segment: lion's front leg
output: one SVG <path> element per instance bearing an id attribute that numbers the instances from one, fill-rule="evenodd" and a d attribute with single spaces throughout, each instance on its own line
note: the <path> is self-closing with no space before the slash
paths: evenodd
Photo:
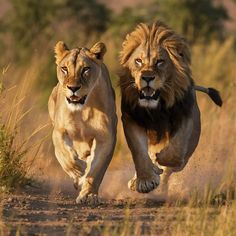
<path id="1" fill-rule="evenodd" d="M 77 203 L 85 203 L 94 204 L 98 203 L 98 193 L 99 187 L 110 162 L 111 161 L 114 150 L 116 140 L 116 136 L 115 134 L 112 138 L 109 134 L 108 136 L 110 136 L 105 139 L 101 140 L 100 138 L 98 139 L 94 139 L 91 151 L 91 155 L 88 157 L 87 162 L 87 168 L 86 168 L 84 176 L 80 179 L 79 184 L 81 186 L 81 190 L 76 200 Z"/>
<path id="2" fill-rule="evenodd" d="M 198 134 L 199 132 L 199 128 L 194 129 L 194 125 L 195 125 L 192 119 L 190 118 L 181 126 L 174 136 L 170 138 L 169 143 L 169 144 L 158 153 L 156 155 L 157 161 L 160 165 L 164 166 L 171 167 L 177 171 L 181 170 L 185 165 L 187 163 L 188 159 L 191 155 L 195 149 L 198 142 L 198 140 L 199 134 L 196 139 L 195 137 L 195 133 Z"/>
<path id="3" fill-rule="evenodd" d="M 129 181 L 128 186 L 131 190 L 140 192 L 141 193 L 147 193 L 155 189 L 159 185 L 160 179 L 159 175 L 163 172 L 157 167 L 159 166 L 154 165 L 148 154 L 148 139 L 147 135 L 146 130 L 138 125 L 127 116 L 123 114 L 122 118 L 124 130 L 127 142 L 130 149 L 135 166 L 136 172 L 135 176 Z"/>
<path id="4" fill-rule="evenodd" d="M 77 153 L 74 149 L 72 143 L 72 142 L 68 136 L 65 132 L 61 132 L 55 129 L 54 128 L 53 135 L 53 141 L 55 149 L 55 154 L 57 158 L 57 159 L 65 172 L 74 180 L 75 186 L 81 176 L 84 174 L 86 166 L 86 162 L 82 160 L 80 160 Z"/>

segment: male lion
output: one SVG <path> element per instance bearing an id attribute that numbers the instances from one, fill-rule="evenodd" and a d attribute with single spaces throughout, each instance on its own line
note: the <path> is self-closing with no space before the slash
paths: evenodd
<path id="1" fill-rule="evenodd" d="M 55 47 L 55 53 L 57 68 L 58 83 L 51 93 L 48 104 L 49 113 L 54 127 L 53 132 L 53 141 L 55 148 L 55 154 L 64 171 L 74 180 L 74 186 L 80 190 L 79 195 L 76 200 L 77 203 L 89 203 L 93 204 L 98 202 L 98 190 L 103 177 L 112 157 L 116 141 L 116 131 L 117 121 L 115 99 L 114 91 L 112 87 L 107 69 L 103 62 L 103 57 L 106 51 L 105 45 L 100 42 L 95 44 L 91 49 L 83 48 L 76 48 L 71 50 L 62 42 L 58 42 Z"/>
<path id="2" fill-rule="evenodd" d="M 199 90 L 208 94 L 216 104 L 221 106 L 222 102 L 218 92 L 214 89 L 195 86 L 191 73 L 190 64 L 190 54 L 188 45 L 184 39 L 161 22 L 157 22 L 151 25 L 141 24 L 131 33 L 127 35 L 123 43 L 123 48 L 120 55 L 120 61 L 122 68 L 120 76 L 120 83 L 122 98 L 121 106 L 123 127 L 128 145 L 131 151 L 136 171 L 135 176 L 130 180 L 128 185 L 131 190 L 135 190 L 142 193 L 148 193 L 154 189 L 159 185 L 160 181 L 159 175 L 161 175 L 161 181 L 166 191 L 169 176 L 174 172 L 182 170 L 198 144 L 200 133 L 200 114 L 197 103 L 195 90 Z M 162 166 L 164 170 L 161 169 L 157 166 Z"/>

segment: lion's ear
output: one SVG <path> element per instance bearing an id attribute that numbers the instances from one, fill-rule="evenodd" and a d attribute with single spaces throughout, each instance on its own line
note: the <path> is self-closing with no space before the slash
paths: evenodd
<path id="1" fill-rule="evenodd" d="M 90 50 L 90 52 L 94 54 L 97 60 L 101 60 L 102 61 L 105 54 L 107 50 L 105 44 L 101 42 L 98 42 L 92 46 Z"/>
<path id="2" fill-rule="evenodd" d="M 56 64 L 60 64 L 59 63 L 62 59 L 69 51 L 69 50 L 67 46 L 63 41 L 59 41 L 56 45 L 54 49 L 56 61 Z"/>

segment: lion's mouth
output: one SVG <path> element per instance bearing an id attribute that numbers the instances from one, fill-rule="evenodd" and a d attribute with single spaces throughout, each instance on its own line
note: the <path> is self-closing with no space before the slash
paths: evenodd
<path id="1" fill-rule="evenodd" d="M 160 90 L 155 90 L 150 87 L 146 87 L 142 89 L 139 94 L 139 97 L 142 101 L 142 99 L 151 100 L 158 100 L 158 99 L 160 95 Z"/>
<path id="2" fill-rule="evenodd" d="M 74 95 L 70 97 L 71 98 L 66 97 L 67 102 L 70 104 L 78 105 L 79 104 L 83 105 L 85 103 L 87 96 L 86 94 L 85 96 L 78 98 L 80 97 L 78 97 Z"/>

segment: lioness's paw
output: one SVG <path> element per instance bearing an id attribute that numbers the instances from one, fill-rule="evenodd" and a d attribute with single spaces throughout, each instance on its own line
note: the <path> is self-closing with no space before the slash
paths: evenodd
<path id="1" fill-rule="evenodd" d="M 147 193 L 153 190 L 158 186 L 160 182 L 160 178 L 158 174 L 154 172 L 150 178 L 141 179 L 135 176 L 128 182 L 128 186 L 131 190 L 136 191 L 142 193 Z"/>
<path id="2" fill-rule="evenodd" d="M 98 205 L 100 202 L 97 194 L 91 193 L 89 194 L 83 195 L 79 195 L 76 200 L 76 203 L 81 204 L 94 205 Z"/>

